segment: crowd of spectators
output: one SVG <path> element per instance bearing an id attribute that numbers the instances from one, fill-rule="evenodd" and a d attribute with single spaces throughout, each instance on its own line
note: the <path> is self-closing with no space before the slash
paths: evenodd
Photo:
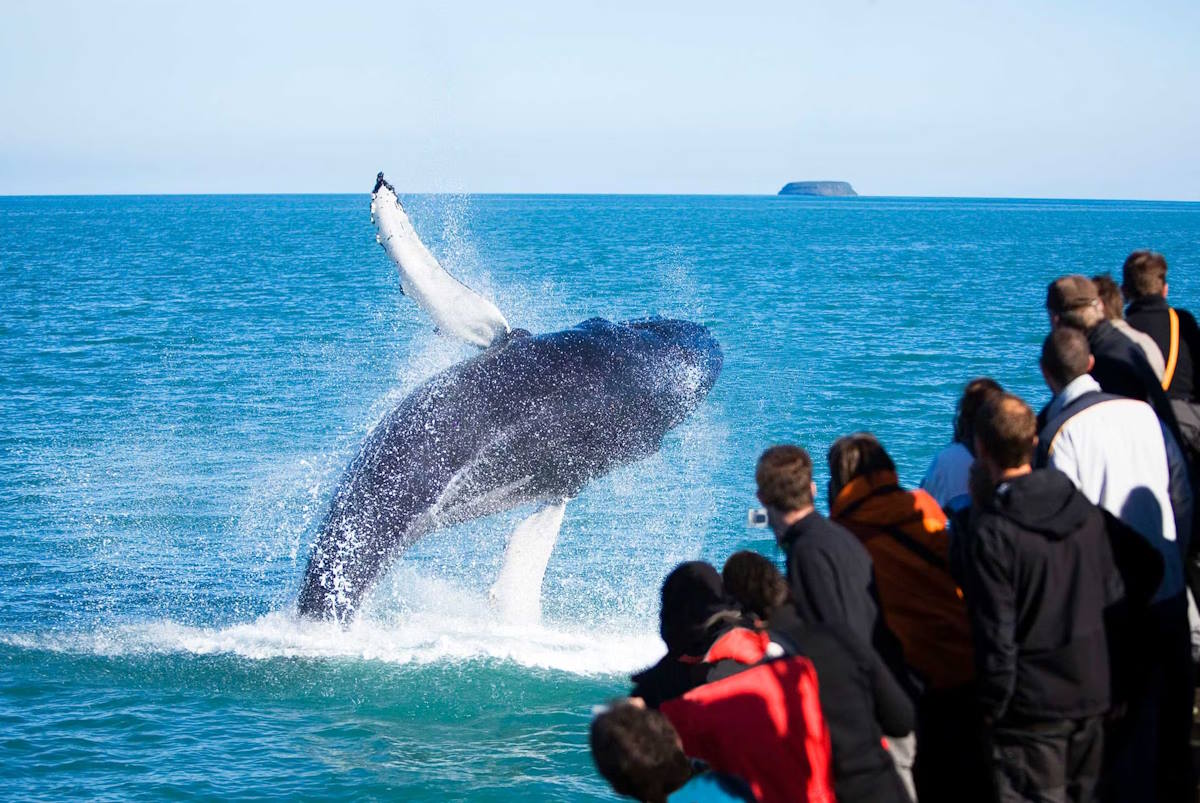
<path id="1" fill-rule="evenodd" d="M 1195 801 L 1197 783 L 1190 745 L 1197 652 L 1193 504 L 1200 471 L 1200 330 L 1191 314 L 1168 305 L 1167 264 L 1159 254 L 1139 250 L 1125 260 L 1120 288 L 1110 276 L 1063 276 L 1050 283 L 1045 301 L 1050 326 L 1038 362 L 1051 398 L 1040 413 L 987 377 L 967 382 L 958 405 L 952 444 L 935 455 L 919 489 L 906 490 L 883 443 L 866 431 L 839 437 L 828 450 L 828 517 L 817 510 L 812 459 L 801 445 L 781 444 L 765 450 L 754 469 L 758 497 L 785 560 L 783 571 L 758 552 L 737 551 L 722 568 L 694 561 L 675 567 L 662 584 L 660 630 L 667 652 L 656 665 L 635 675 L 629 697 L 610 703 L 591 723 L 590 742 L 596 767 L 617 793 L 649 803 L 715 801 L 878 801 Z"/>

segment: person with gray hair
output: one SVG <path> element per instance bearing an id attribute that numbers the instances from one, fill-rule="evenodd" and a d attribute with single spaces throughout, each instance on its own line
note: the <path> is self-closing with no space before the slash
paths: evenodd
<path id="1" fill-rule="evenodd" d="M 1047 290 L 1046 307 L 1052 329 L 1068 326 L 1085 334 L 1094 363 L 1088 372 L 1104 392 L 1148 402 L 1178 442 L 1182 442 L 1177 420 L 1170 403 L 1142 350 L 1131 340 L 1120 332 L 1107 320 L 1096 285 L 1085 276 L 1076 274 L 1061 277 L 1050 283 Z M 1039 417 L 1039 424 L 1045 424 L 1044 412 Z"/>
<path id="2" fill-rule="evenodd" d="M 1139 346 L 1158 379 L 1162 381 L 1166 365 L 1163 352 L 1151 336 L 1130 325 L 1124 318 L 1124 300 L 1121 289 L 1108 272 L 1091 277 L 1096 286 L 1102 303 L 1105 316 L 1112 326 Z"/>

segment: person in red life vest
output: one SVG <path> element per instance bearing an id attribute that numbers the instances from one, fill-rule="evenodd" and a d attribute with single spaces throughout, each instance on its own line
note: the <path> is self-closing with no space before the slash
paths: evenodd
<path id="1" fill-rule="evenodd" d="M 834 802 L 829 734 L 821 711 L 816 672 L 808 658 L 786 655 L 784 650 L 727 598 L 719 575 L 711 565 L 694 561 L 675 568 L 664 583 L 660 630 L 669 652 L 655 667 L 634 677 L 634 697 L 646 696 L 646 704 L 660 708 L 678 732 L 685 752 L 708 763 L 714 770 L 745 779 L 761 803 L 809 802 L 828 803 Z"/>
<path id="2" fill-rule="evenodd" d="M 678 734 L 663 713 L 646 707 L 637 697 L 614 703 L 595 717 L 589 730 L 589 741 L 594 762 L 599 772 L 617 793 L 647 803 L 755 803 L 753 793 L 745 782 L 731 775 L 712 771 L 707 766 L 689 759 L 684 751 Z"/>
<path id="3" fill-rule="evenodd" d="M 950 572 L 949 545 L 945 514 L 932 497 L 923 490 L 907 491 L 900 488 L 894 463 L 880 442 L 871 433 L 857 433 L 838 439 L 829 449 L 831 519 L 854 534 L 872 556 L 883 618 L 902 643 L 905 660 L 927 684 L 918 701 L 917 754 L 913 772 L 918 801 L 927 802 L 972 799 L 986 793 L 987 773 L 981 723 L 975 713 L 974 666 L 970 627 L 962 594 Z"/>
<path id="4" fill-rule="evenodd" d="M 726 561 L 722 574 L 726 589 L 748 612 L 764 623 L 773 642 L 811 660 L 817 672 L 821 707 L 830 732 L 835 793 L 839 803 L 909 803 L 910 798 L 883 743 L 884 736 L 901 737 L 913 732 L 916 714 L 911 700 L 872 648 L 844 626 L 807 623 L 798 616 L 791 602 L 787 581 L 771 561 L 756 552 L 739 551 Z"/>

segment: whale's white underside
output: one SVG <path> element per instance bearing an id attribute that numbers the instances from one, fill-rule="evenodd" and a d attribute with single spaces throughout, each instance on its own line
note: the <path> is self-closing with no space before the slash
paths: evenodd
<path id="1" fill-rule="evenodd" d="M 509 326 L 504 316 L 494 304 L 450 275 L 421 241 L 392 189 L 387 184 L 381 184 L 372 195 L 371 212 L 373 222 L 377 230 L 377 238 L 399 271 L 402 288 L 433 320 L 438 329 L 444 333 L 485 348 L 508 334 Z"/>

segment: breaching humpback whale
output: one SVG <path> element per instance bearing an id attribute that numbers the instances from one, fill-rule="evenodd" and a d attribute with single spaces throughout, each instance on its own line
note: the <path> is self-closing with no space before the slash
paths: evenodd
<path id="1" fill-rule="evenodd" d="M 563 331 L 537 336 L 511 328 L 496 306 L 446 273 L 419 239 L 392 188 L 379 173 L 370 206 L 380 243 L 399 269 L 402 287 L 434 320 L 440 330 L 482 347 L 481 353 L 428 379 L 383 418 L 366 440 L 340 482 L 309 559 L 298 601 L 302 616 L 349 622 L 360 608 L 365 594 L 398 554 L 423 535 L 437 528 L 530 504 L 539 508 L 513 532 L 492 597 L 511 614 L 537 616 L 541 582 L 566 505 L 590 481 L 615 467 L 654 454 L 666 432 L 681 423 L 712 389 L 722 364 L 722 350 L 704 326 L 686 321 L 655 318 L 617 323 L 595 318 Z"/>

